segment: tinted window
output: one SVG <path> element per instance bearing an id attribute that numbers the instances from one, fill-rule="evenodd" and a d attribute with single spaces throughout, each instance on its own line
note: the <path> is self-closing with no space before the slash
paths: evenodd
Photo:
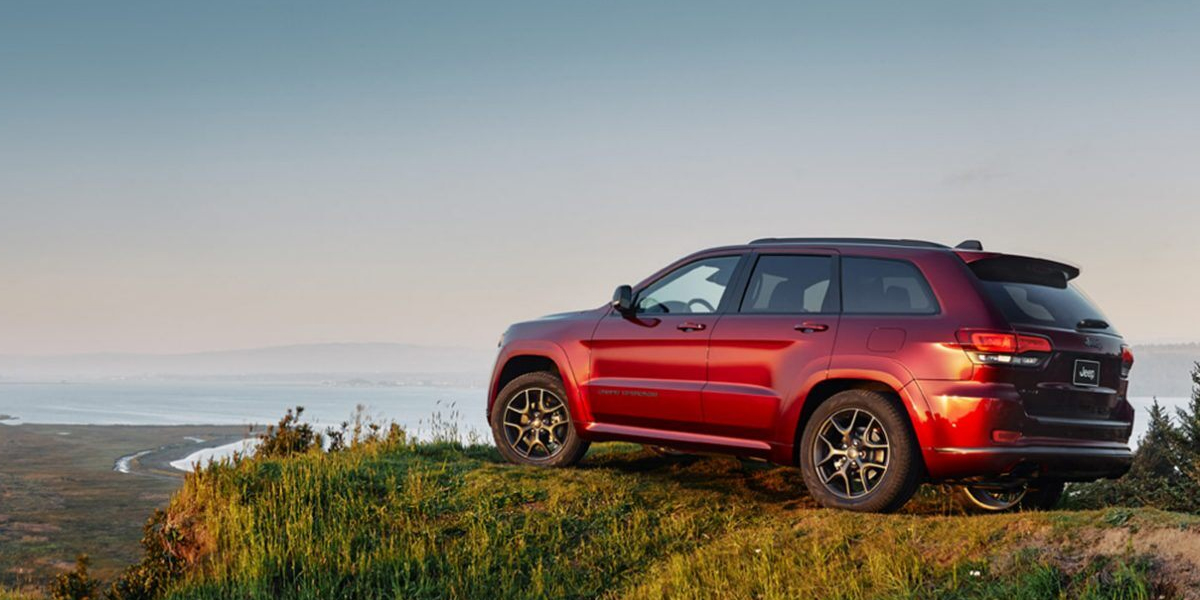
<path id="1" fill-rule="evenodd" d="M 766 255 L 758 258 L 739 311 L 746 313 L 808 313 L 837 312 L 837 293 L 831 293 L 832 268 L 833 262 L 832 257 L 784 255 Z"/>
<path id="2" fill-rule="evenodd" d="M 846 257 L 842 259 L 842 281 L 844 312 L 849 313 L 884 314 L 932 314 L 938 312 L 938 308 L 925 278 L 913 264 L 905 261 L 865 258 Z"/>
<path id="3" fill-rule="evenodd" d="M 704 259 L 680 267 L 644 289 L 638 296 L 637 313 L 703 314 L 716 311 L 740 259 L 737 255 Z"/>
<path id="4" fill-rule="evenodd" d="M 1012 324 L 1026 324 L 1074 329 L 1085 319 L 1104 321 L 1108 320 L 1094 304 L 1073 285 L 1063 288 L 1027 283 L 999 281 L 982 281 L 985 292 Z"/>
<path id="5" fill-rule="evenodd" d="M 1078 273 L 1078 269 L 1050 261 L 1023 257 L 1000 256 L 971 262 L 970 268 L 981 281 L 986 295 L 1001 311 L 1011 323 L 1074 329 L 1082 326 L 1112 332 L 1111 327 L 1102 327 L 1108 320 L 1102 313 L 1079 289 L 1068 283 Z M 1081 323 L 1086 320 L 1093 323 Z"/>

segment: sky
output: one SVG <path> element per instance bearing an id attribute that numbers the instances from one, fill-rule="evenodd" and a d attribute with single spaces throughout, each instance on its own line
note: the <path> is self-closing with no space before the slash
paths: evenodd
<path id="1" fill-rule="evenodd" d="M 1200 6 L 1194 3 L 656 2 L 16 2 L 0 4 L 0 354 L 171 353 L 311 342 L 383 341 L 489 348 L 510 322 L 606 303 L 615 285 L 634 282 L 692 250 L 768 236 L 869 236 L 922 238 L 951 244 L 973 237 L 991 249 L 1055 258 L 1083 266 L 1079 282 L 1129 339 L 1137 343 L 1199 340 L 1200 251 Z"/>

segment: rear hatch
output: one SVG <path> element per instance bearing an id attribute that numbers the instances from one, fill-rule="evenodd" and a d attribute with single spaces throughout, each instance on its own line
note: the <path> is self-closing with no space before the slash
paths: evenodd
<path id="1" fill-rule="evenodd" d="M 987 298 L 1017 332 L 1047 337 L 1052 343 L 1052 352 L 1039 367 L 996 369 L 996 378 L 1016 385 L 1030 421 L 1023 433 L 1028 437 L 1064 438 L 1085 441 L 1127 442 L 1132 426 L 1132 408 L 1125 398 L 1127 381 L 1123 339 L 1096 305 L 1070 281 L 1080 274 L 1077 268 L 1057 262 L 1016 256 L 995 255 L 968 263 Z"/>

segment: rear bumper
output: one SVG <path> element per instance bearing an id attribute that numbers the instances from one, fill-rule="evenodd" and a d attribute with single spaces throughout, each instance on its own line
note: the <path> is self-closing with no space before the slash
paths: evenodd
<path id="1" fill-rule="evenodd" d="M 995 382 L 918 381 L 910 385 L 919 391 L 927 409 L 917 431 L 928 473 L 932 480 L 947 481 L 996 478 L 1008 476 L 1031 477 L 1050 477 L 1071 481 L 1118 477 L 1128 470 L 1133 456 L 1127 444 L 1132 428 L 1132 408 L 1122 395 L 1096 396 L 1107 403 L 1106 415 L 1090 416 L 1029 414 L 1026 403 L 1013 385 Z"/>
<path id="2" fill-rule="evenodd" d="M 1132 453 L 1127 447 L 1117 448 L 1108 447 L 1034 446 L 1008 447 L 991 446 L 987 447 L 961 448 L 953 447 L 932 449 L 933 460 L 938 466 L 937 478 L 941 480 L 1011 478 L 1050 478 L 1068 481 L 1090 481 L 1095 479 L 1120 477 L 1129 470 L 1132 460 Z"/>

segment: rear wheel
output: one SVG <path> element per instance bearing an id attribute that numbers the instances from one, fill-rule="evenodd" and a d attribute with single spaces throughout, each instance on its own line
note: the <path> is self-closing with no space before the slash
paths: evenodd
<path id="1" fill-rule="evenodd" d="M 1027 491 L 1025 486 L 1009 488 L 997 488 L 982 486 L 961 486 L 962 495 L 972 508 L 982 512 L 1002 512 L 1018 506 L 1025 497 Z"/>
<path id="2" fill-rule="evenodd" d="M 812 496 L 823 506 L 863 512 L 891 512 L 903 506 L 918 487 L 922 471 L 917 445 L 906 415 L 894 400 L 878 392 L 863 390 L 849 390 L 835 395 L 821 404 L 807 422 L 801 441 L 800 462 L 803 479 Z"/>
<path id="3" fill-rule="evenodd" d="M 1064 482 L 1060 481 L 1045 481 L 1030 485 L 1025 497 L 1022 502 L 1022 507 L 1031 510 L 1051 510 L 1055 508 L 1063 495 L 1065 486 Z"/>
<path id="4" fill-rule="evenodd" d="M 567 403 L 565 390 L 559 378 L 545 371 L 520 375 L 502 389 L 491 410 L 491 427 L 498 450 L 509 462 L 539 466 L 562 467 L 576 464 L 587 451 L 589 443 L 579 437 L 575 431 Z"/>
<path id="5" fill-rule="evenodd" d="M 1009 487 L 976 485 L 960 486 L 961 494 L 971 507 L 982 512 L 1001 512 L 1017 508 L 1028 510 L 1049 510 L 1055 507 L 1063 494 L 1064 484 L 1060 481 L 1041 481 Z"/>

